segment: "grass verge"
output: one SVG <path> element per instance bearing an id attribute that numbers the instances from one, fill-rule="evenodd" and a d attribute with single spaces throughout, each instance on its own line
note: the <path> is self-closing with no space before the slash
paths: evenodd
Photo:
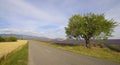
<path id="1" fill-rule="evenodd" d="M 20 49 L 10 54 L 5 58 L 7 59 L 3 59 L 0 64 L 1 65 L 28 65 L 28 43 L 26 44 Z"/>
<path id="2" fill-rule="evenodd" d="M 80 54 L 94 57 L 102 59 L 111 61 L 115 62 L 120 63 L 120 52 L 113 51 L 106 47 L 102 48 L 96 47 L 92 47 L 92 49 L 89 49 L 84 46 L 80 46 L 76 45 L 77 46 L 73 45 L 75 46 L 66 45 L 62 45 L 49 43 L 44 42 L 40 42 L 38 43 L 50 46 L 64 50 L 70 51 L 76 53 Z"/>

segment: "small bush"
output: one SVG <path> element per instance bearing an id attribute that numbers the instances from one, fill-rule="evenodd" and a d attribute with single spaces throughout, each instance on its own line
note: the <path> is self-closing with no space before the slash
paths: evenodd
<path id="1" fill-rule="evenodd" d="M 5 38 L 6 42 L 10 42 L 17 41 L 17 38 L 12 36 L 7 37 Z"/>
<path id="2" fill-rule="evenodd" d="M 12 42 L 17 41 L 17 38 L 12 36 L 6 37 L 4 37 L 0 36 L 0 42 Z"/>
<path id="3" fill-rule="evenodd" d="M 0 38 L 0 42 L 4 42 L 5 40 L 1 35 Z"/>

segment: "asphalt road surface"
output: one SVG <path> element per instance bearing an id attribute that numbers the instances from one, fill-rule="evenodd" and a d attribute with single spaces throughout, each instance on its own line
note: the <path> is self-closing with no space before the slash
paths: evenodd
<path id="1" fill-rule="evenodd" d="M 91 57 L 78 54 L 77 54 L 70 52 L 62 50 L 47 46 L 40 44 L 36 43 L 38 42 L 33 41 L 29 41 L 29 65 L 120 65 L 120 64 L 104 60 L 98 59 Z"/>

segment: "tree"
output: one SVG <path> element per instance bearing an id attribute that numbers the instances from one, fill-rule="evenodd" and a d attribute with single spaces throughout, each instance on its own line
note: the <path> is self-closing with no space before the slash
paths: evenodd
<path id="1" fill-rule="evenodd" d="M 12 36 L 8 36 L 10 37 L 5 38 L 6 42 L 12 42 L 17 41 L 17 38 Z"/>
<path id="2" fill-rule="evenodd" d="M 83 15 L 84 16 L 77 14 L 73 16 L 69 19 L 69 23 L 67 27 L 65 27 L 66 32 L 67 36 L 67 37 L 72 38 L 78 40 L 80 40 L 82 37 L 84 39 L 86 43 L 86 47 L 89 48 L 91 48 L 90 42 L 90 38 L 91 40 L 92 38 L 102 36 L 100 35 L 104 34 L 104 38 L 106 38 L 110 37 L 112 32 L 113 32 L 114 27 L 118 26 L 117 25 L 116 21 L 115 23 L 113 19 L 109 20 L 105 19 L 105 18 L 104 14 L 99 14 L 90 13 Z"/>
<path id="3" fill-rule="evenodd" d="M 0 38 L 0 42 L 4 42 L 5 40 L 1 35 Z"/>

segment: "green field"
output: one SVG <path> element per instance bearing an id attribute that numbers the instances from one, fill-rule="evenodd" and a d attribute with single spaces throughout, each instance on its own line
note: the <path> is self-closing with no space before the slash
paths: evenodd
<path id="1" fill-rule="evenodd" d="M 47 45 L 50 46 L 64 50 L 70 51 L 76 53 L 84 55 L 90 56 L 101 59 L 108 60 L 113 62 L 117 62 L 120 63 L 120 52 L 113 51 L 106 47 L 102 48 L 98 47 L 92 47 L 92 49 L 89 49 L 84 46 L 80 46 L 76 45 L 77 46 L 73 45 L 75 46 L 65 45 L 61 45 L 50 43 L 42 42 L 38 42 L 41 44 Z"/>
<path id="2" fill-rule="evenodd" d="M 28 65 L 28 44 L 25 44 L 22 48 L 10 54 L 5 58 L 7 59 L 3 59 L 0 64 L 1 65 Z"/>

